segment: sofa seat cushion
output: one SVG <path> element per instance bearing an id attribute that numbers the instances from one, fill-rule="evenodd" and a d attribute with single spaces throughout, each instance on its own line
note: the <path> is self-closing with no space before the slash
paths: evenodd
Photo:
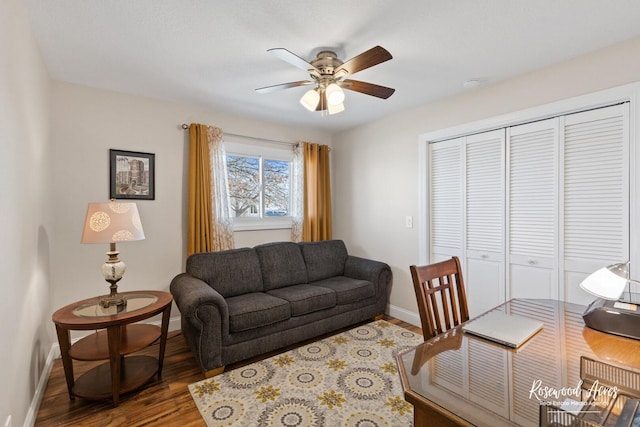
<path id="1" fill-rule="evenodd" d="M 322 287 L 328 288 L 335 291 L 338 305 L 347 304 L 373 297 L 375 296 L 375 288 L 373 283 L 365 280 L 355 279 L 343 276 L 337 276 L 330 278 L 311 283 L 312 285 Z"/>
<path id="2" fill-rule="evenodd" d="M 320 287 L 307 284 L 302 284 L 276 289 L 268 292 L 268 294 L 286 300 L 290 303 L 292 316 L 299 316 L 328 308 L 334 307 L 337 301 L 335 292 L 327 287 Z"/>
<path id="3" fill-rule="evenodd" d="M 276 297 L 262 292 L 256 292 L 228 298 L 226 299 L 229 312 L 229 328 L 231 333 L 243 331 L 260 327 L 289 319 L 291 315 L 290 305 L 288 301 Z"/>

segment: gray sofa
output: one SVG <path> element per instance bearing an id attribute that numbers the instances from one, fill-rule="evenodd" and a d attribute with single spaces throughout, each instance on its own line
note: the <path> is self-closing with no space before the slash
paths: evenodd
<path id="1" fill-rule="evenodd" d="M 391 273 L 388 264 L 349 255 L 343 242 L 337 239 L 323 242 L 301 243 L 282 242 L 226 251 L 194 254 L 187 259 L 186 271 L 173 279 L 169 288 L 181 313 L 182 333 L 198 364 L 207 377 L 223 372 L 225 365 L 255 356 L 383 315 L 388 301 Z"/>

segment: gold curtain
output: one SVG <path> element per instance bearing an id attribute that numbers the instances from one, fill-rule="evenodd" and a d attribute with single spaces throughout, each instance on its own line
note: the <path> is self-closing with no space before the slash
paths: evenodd
<path id="1" fill-rule="evenodd" d="M 208 137 L 208 126 L 192 123 L 189 128 L 189 185 L 188 218 L 187 256 L 201 252 L 208 252 L 212 250 L 212 238 L 213 222 L 212 213 L 211 180 L 210 153 Z"/>
<path id="2" fill-rule="evenodd" d="M 329 146 L 303 142 L 304 158 L 304 214 L 302 234 L 302 240 L 308 242 L 313 241 L 328 240 L 332 238 L 332 217 L 329 154 Z"/>

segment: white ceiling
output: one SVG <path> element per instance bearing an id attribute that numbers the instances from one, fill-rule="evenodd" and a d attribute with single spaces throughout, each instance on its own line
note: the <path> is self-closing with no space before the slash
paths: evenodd
<path id="1" fill-rule="evenodd" d="M 186 103 L 269 121 L 335 132 L 463 91 L 463 82 L 474 78 L 489 84 L 632 38 L 640 34 L 640 0 L 630 0 L 235 0 L 26 0 L 33 29 L 53 79 L 143 96 Z M 329 117 L 305 110 L 297 101 L 309 87 L 299 87 L 268 94 L 259 94 L 253 89 L 308 78 L 305 72 L 267 53 L 268 48 L 283 47 L 310 61 L 321 46 L 333 48 L 344 61 L 376 45 L 384 46 L 394 56 L 392 60 L 355 74 L 354 79 L 396 88 L 395 93 L 387 101 L 347 90 L 344 112 Z"/>

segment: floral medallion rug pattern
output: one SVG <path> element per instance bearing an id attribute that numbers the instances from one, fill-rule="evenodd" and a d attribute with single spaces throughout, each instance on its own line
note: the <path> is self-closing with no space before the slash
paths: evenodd
<path id="1" fill-rule="evenodd" d="M 411 426 L 413 422 L 413 407 L 403 400 L 403 392 L 395 357 L 401 351 L 423 342 L 422 336 L 382 320 L 379 320 L 269 358 L 190 385 L 189 390 L 203 418 L 209 427 L 226 426 L 327 426 L 380 427 Z"/>

